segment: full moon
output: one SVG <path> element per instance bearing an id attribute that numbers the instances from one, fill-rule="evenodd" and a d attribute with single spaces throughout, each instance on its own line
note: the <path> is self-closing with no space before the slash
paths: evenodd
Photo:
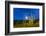
<path id="1" fill-rule="evenodd" d="M 25 16 L 25 19 L 28 19 L 28 16 Z"/>

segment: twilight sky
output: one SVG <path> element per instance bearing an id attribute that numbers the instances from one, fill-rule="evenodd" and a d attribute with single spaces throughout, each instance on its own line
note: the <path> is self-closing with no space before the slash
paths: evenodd
<path id="1" fill-rule="evenodd" d="M 32 17 L 31 16 L 31 15 L 35 16 L 35 19 L 38 19 L 39 17 L 39 9 L 31 8 L 13 8 L 13 19 L 16 20 L 26 20 L 27 19 L 28 21 L 28 16 Z"/>

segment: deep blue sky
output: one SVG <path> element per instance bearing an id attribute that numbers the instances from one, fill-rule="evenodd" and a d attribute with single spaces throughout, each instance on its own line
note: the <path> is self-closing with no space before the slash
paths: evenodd
<path id="1" fill-rule="evenodd" d="M 36 17 L 34 18 L 36 19 L 40 18 L 38 17 L 39 15 L 39 9 L 34 9 L 36 8 L 32 9 L 34 8 L 13 8 L 13 16 L 14 20 L 26 20 L 25 17 L 26 16 L 31 16 L 31 14 Z"/>

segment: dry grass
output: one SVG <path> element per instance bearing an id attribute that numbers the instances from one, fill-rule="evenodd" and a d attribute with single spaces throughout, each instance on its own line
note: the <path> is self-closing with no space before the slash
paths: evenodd
<path id="1" fill-rule="evenodd" d="M 14 28 L 26 27 L 39 27 L 39 22 L 32 23 L 34 22 L 30 21 L 28 21 L 30 22 L 28 23 L 16 24 L 15 23 Z"/>

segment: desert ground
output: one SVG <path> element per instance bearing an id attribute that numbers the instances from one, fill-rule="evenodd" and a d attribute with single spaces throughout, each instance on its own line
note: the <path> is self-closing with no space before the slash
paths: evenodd
<path id="1" fill-rule="evenodd" d="M 39 20 L 37 19 L 35 20 L 14 20 L 14 28 L 18 28 L 29 27 L 39 27 Z"/>

